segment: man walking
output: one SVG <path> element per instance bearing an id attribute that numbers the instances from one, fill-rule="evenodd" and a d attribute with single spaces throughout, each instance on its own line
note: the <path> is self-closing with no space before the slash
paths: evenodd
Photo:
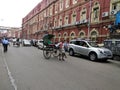
<path id="1" fill-rule="evenodd" d="M 8 45 L 9 43 L 7 38 L 3 38 L 2 43 L 3 47 L 3 51 L 6 52 L 7 52 L 8 48 Z"/>

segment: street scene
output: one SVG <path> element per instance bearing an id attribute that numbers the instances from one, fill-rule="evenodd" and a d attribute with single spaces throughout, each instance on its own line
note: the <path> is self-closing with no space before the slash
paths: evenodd
<path id="1" fill-rule="evenodd" d="M 21 47 L 16 47 L 11 45 L 8 48 L 7 54 L 3 52 L 2 46 L 0 46 L 0 90 L 119 90 L 120 86 L 119 87 L 120 80 L 120 76 L 119 78 L 120 72 L 120 63 L 119 61 L 111 60 L 110 59 L 106 62 L 95 62 L 91 61 L 87 58 L 79 55 L 71 56 L 70 57 L 68 53 L 66 53 L 67 57 L 64 61 L 59 61 L 58 58 L 51 56 L 51 58 L 49 59 L 45 59 L 43 55 L 43 50 L 38 49 L 34 47 L 25 47 L 19 46 Z"/>
<path id="2" fill-rule="evenodd" d="M 0 3 L 0 12 L 1 10 L 0 19 L 0 90 L 119 90 L 120 88 L 120 0 L 17 0 L 2 0 Z"/>

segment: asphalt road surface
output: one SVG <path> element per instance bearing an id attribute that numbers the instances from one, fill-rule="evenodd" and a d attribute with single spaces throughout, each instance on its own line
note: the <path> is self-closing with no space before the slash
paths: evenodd
<path id="1" fill-rule="evenodd" d="M 67 59 L 64 61 L 59 61 L 57 58 L 53 57 L 48 60 L 46 60 L 43 56 L 42 50 L 40 50 L 34 47 L 16 47 L 10 46 L 8 51 L 7 53 L 3 53 L 1 49 L 0 58 L 1 56 L 0 62 L 0 66 L 3 68 L 0 68 L 0 73 L 1 77 L 0 82 L 0 90 L 120 90 L 120 61 L 117 61 L 109 60 L 106 62 L 94 62 L 90 61 L 85 58 L 77 57 L 78 56 L 72 57 L 67 54 Z"/>

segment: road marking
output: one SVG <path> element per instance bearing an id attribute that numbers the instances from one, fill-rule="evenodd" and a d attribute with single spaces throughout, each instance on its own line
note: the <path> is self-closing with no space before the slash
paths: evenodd
<path id="1" fill-rule="evenodd" d="M 17 90 L 17 85 L 15 84 L 15 80 L 12 75 L 9 68 L 5 57 L 3 52 L 2 51 L 2 55 L 5 66 L 6 67 L 8 76 L 12 85 L 14 89 L 15 90 Z"/>

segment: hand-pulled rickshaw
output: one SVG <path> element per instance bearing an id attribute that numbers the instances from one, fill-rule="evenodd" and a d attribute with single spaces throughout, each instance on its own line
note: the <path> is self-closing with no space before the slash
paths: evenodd
<path id="1" fill-rule="evenodd" d="M 56 44 L 53 44 L 51 40 L 54 36 L 53 34 L 47 34 L 43 36 L 43 54 L 46 59 L 49 59 L 51 56 L 52 54 L 55 58 L 56 57 L 59 55 L 59 51 L 58 48 L 54 45 Z"/>

